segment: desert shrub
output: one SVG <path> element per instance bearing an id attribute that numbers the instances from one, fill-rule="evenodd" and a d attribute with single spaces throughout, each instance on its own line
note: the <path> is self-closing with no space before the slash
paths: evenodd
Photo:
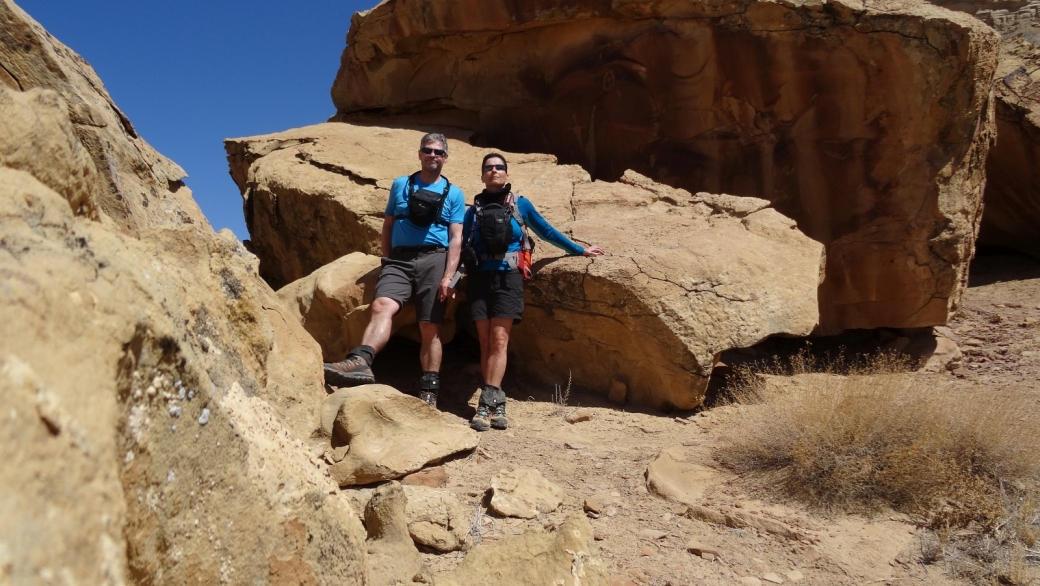
<path id="1" fill-rule="evenodd" d="M 869 512 L 888 507 L 924 518 L 932 526 L 964 527 L 973 522 L 990 522 L 1002 516 L 1006 491 L 1034 481 L 1040 471 L 1040 428 L 1036 400 L 1023 394 L 941 389 L 933 386 L 933 379 L 906 372 L 900 359 L 884 355 L 861 367 L 838 364 L 823 370 L 802 355 L 787 370 L 796 377 L 762 377 L 746 372 L 731 390 L 736 401 L 757 407 L 742 410 L 718 452 L 719 461 L 737 471 L 760 473 L 760 479 L 816 509 L 842 511 Z"/>
<path id="2" fill-rule="evenodd" d="M 748 407 L 737 410 L 715 456 L 722 464 L 742 474 L 745 480 L 825 513 L 849 512 L 870 513 L 891 509 L 909 514 L 930 530 L 931 542 L 922 545 L 922 557 L 962 563 L 954 570 L 974 578 L 984 575 L 1013 583 L 1011 576 L 1026 557 L 1013 553 L 1017 548 L 1029 553 L 1040 535 L 1040 521 L 1032 499 L 1040 467 L 1040 420 L 1036 398 L 1017 392 L 993 392 L 983 388 L 968 391 L 937 387 L 934 378 L 908 372 L 907 364 L 894 356 L 877 356 L 865 364 L 849 365 L 834 360 L 822 366 L 803 352 L 789 364 L 775 366 L 766 374 L 740 373 L 730 388 L 731 399 Z M 978 570 L 977 575 L 962 570 L 971 566 Z"/>

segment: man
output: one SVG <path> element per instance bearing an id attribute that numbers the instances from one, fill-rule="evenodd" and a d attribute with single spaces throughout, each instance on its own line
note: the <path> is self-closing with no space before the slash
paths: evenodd
<path id="1" fill-rule="evenodd" d="M 448 158 L 448 142 L 442 134 L 432 133 L 422 137 L 418 154 L 421 170 L 415 174 L 396 179 L 391 188 L 381 233 L 382 269 L 377 283 L 369 321 L 360 346 L 352 350 L 342 362 L 324 364 L 325 381 L 334 386 L 351 386 L 376 382 L 371 367 L 374 357 L 386 344 L 390 336 L 392 318 L 405 303 L 414 300 L 422 339 L 420 358 L 423 371 L 419 397 L 435 408 L 440 385 L 439 374 L 442 352 L 440 332 L 448 297 L 454 294 L 450 284 L 459 262 L 465 202 L 463 192 L 440 174 Z"/>

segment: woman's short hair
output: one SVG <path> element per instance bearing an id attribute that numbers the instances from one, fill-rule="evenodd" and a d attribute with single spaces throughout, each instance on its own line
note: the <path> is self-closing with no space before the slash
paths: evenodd
<path id="1" fill-rule="evenodd" d="M 503 163 L 506 167 L 506 171 L 508 171 L 508 162 L 502 154 L 495 152 L 491 152 L 484 156 L 483 160 L 481 164 L 481 173 L 485 172 L 483 171 L 486 164 L 489 159 L 496 158 L 501 159 Z"/>

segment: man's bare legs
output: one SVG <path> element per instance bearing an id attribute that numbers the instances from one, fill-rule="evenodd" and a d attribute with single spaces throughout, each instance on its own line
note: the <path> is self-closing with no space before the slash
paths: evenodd
<path id="1" fill-rule="evenodd" d="M 492 318 L 484 320 L 476 320 L 474 324 L 477 330 L 481 351 L 481 370 L 485 383 L 500 388 L 506 370 L 508 345 L 510 333 L 514 322 L 513 318 Z"/>
<path id="2" fill-rule="evenodd" d="M 401 309 L 401 305 L 393 299 L 386 297 L 381 297 L 374 300 L 370 307 L 371 313 L 370 319 L 363 335 L 362 344 L 373 348 L 376 353 L 382 350 L 390 338 L 392 325 L 392 318 Z"/>
<path id="3" fill-rule="evenodd" d="M 420 353 L 420 361 L 424 372 L 439 372 L 442 358 L 442 344 L 440 335 L 441 325 L 428 322 L 420 322 L 419 326 L 422 339 Z"/>

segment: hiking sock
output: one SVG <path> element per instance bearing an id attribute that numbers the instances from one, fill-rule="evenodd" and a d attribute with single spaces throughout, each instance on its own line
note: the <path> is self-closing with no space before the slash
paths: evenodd
<path id="1" fill-rule="evenodd" d="M 365 345 L 360 345 L 348 353 L 348 356 L 358 356 L 364 359 L 370 367 L 373 363 L 376 352 L 373 347 Z"/>
<path id="2" fill-rule="evenodd" d="M 425 371 L 421 377 L 420 388 L 421 390 L 435 393 L 435 394 L 439 392 L 440 386 L 439 372 L 433 371 Z"/>
<path id="3" fill-rule="evenodd" d="M 488 384 L 485 384 L 482 389 L 480 400 L 483 403 L 487 405 L 492 409 L 500 404 L 506 404 L 506 397 L 504 392 L 500 387 Z"/>

